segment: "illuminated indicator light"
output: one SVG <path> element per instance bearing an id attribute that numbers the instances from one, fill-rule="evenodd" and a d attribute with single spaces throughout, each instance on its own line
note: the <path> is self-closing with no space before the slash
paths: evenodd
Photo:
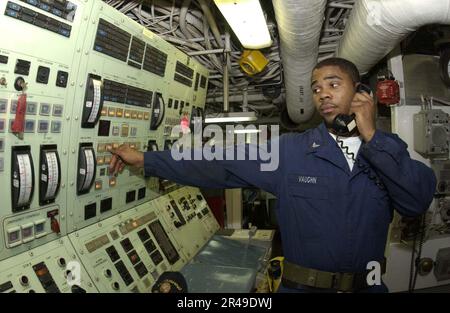
<path id="1" fill-rule="evenodd" d="M 138 112 L 137 118 L 140 120 L 144 119 L 143 118 L 143 113 L 142 112 Z"/>
<path id="2" fill-rule="evenodd" d="M 48 233 L 46 232 L 45 231 L 45 226 L 46 220 L 44 219 L 42 220 L 37 221 L 34 223 L 35 231 L 35 238 L 39 238 L 44 236 Z"/>
<path id="3" fill-rule="evenodd" d="M 103 107 L 101 111 L 101 116 L 107 116 L 108 108 L 107 107 Z"/>
<path id="4" fill-rule="evenodd" d="M 150 116 L 150 114 L 148 113 L 144 113 L 144 120 L 149 120 Z"/>
<path id="5" fill-rule="evenodd" d="M 129 110 L 125 110 L 124 116 L 126 117 L 124 118 L 130 118 L 131 114 Z"/>
<path id="6" fill-rule="evenodd" d="M 116 179 L 117 178 L 113 177 L 111 178 L 110 178 L 109 182 L 109 186 L 112 187 L 114 187 L 116 184 Z"/>
<path id="7" fill-rule="evenodd" d="M 102 188 L 102 181 L 96 181 L 95 184 L 95 189 L 97 190 L 101 190 Z"/>
<path id="8" fill-rule="evenodd" d="M 120 145 L 117 143 L 113 143 L 112 147 L 114 148 L 112 149 L 116 149 L 119 148 Z"/>
<path id="9" fill-rule="evenodd" d="M 131 117 L 132 119 L 136 119 L 137 117 L 137 112 L 136 111 L 132 111 L 131 113 Z"/>
<path id="10" fill-rule="evenodd" d="M 111 156 L 105 156 L 104 159 L 104 164 L 109 164 L 111 161 Z"/>
<path id="11" fill-rule="evenodd" d="M 112 148 L 113 147 L 112 144 L 106 144 L 105 149 L 107 150 L 105 151 L 110 151 Z"/>
<path id="12" fill-rule="evenodd" d="M 100 152 L 105 152 L 105 144 L 98 144 L 97 151 Z"/>
<path id="13" fill-rule="evenodd" d="M 30 241 L 34 239 L 33 233 L 34 225 L 32 224 L 29 224 L 21 226 L 22 232 L 22 242 L 25 243 Z"/>
<path id="14" fill-rule="evenodd" d="M 48 272 L 49 271 L 45 268 L 42 268 L 36 271 L 37 276 L 43 276 L 47 274 Z"/>
<path id="15" fill-rule="evenodd" d="M 129 133 L 129 126 L 127 125 L 122 125 L 121 134 L 122 137 L 127 137 Z"/>
<path id="16" fill-rule="evenodd" d="M 116 109 L 116 117 L 122 117 L 123 115 L 123 109 Z"/>
<path id="17" fill-rule="evenodd" d="M 114 117 L 116 116 L 116 112 L 115 108 L 109 108 L 108 112 L 108 116 L 110 117 Z"/>

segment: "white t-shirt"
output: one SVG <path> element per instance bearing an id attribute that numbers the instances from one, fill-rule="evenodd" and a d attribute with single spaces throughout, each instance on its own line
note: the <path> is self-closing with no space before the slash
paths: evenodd
<path id="1" fill-rule="evenodd" d="M 348 147 L 348 151 L 353 153 L 354 155 L 355 160 L 362 142 L 361 138 L 359 136 L 355 136 L 353 137 L 339 137 L 339 139 L 343 141 L 344 145 Z M 338 145 L 341 149 L 348 163 L 350 170 L 351 171 L 352 171 L 354 163 L 351 156 L 345 153 L 346 150 L 341 148 L 340 144 L 338 142 Z M 336 142 L 336 135 L 330 133 L 330 134 Z"/>

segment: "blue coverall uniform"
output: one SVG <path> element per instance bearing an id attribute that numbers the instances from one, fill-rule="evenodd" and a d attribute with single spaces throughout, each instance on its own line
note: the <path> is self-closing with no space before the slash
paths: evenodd
<path id="1" fill-rule="evenodd" d="M 411 217 L 423 214 L 428 208 L 432 200 L 436 185 L 436 179 L 432 170 L 421 162 L 411 159 L 407 150 L 407 145 L 396 135 L 377 130 L 370 142 L 362 144 L 357 156 L 357 162 L 351 171 L 343 153 L 329 133 L 324 123 L 318 127 L 299 134 L 287 134 L 279 137 L 279 165 L 277 171 L 260 171 L 261 159 L 254 160 L 174 161 L 169 151 L 155 152 L 146 152 L 144 158 L 145 176 L 159 176 L 181 184 L 209 188 L 235 188 L 253 186 L 258 187 L 277 196 L 277 216 L 281 234 L 284 256 L 290 262 L 306 267 L 329 272 L 349 272 L 360 273 L 365 271 L 369 261 L 383 261 L 388 228 L 393 216 L 393 208 L 402 215 Z M 248 145 L 244 145 L 239 147 L 248 153 Z M 387 291 L 384 286 L 374 291 Z M 290 291 L 285 286 L 281 291 Z"/>

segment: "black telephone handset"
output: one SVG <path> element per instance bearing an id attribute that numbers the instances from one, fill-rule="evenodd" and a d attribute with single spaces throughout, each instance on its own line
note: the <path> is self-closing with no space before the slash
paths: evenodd
<path id="1" fill-rule="evenodd" d="M 337 136 L 347 137 L 351 136 L 357 131 L 357 127 L 355 119 L 355 115 L 354 113 L 350 115 L 338 114 L 333 121 L 332 126 Z M 369 86 L 360 83 L 357 87 L 356 91 L 360 93 L 365 92 L 371 95 L 373 94 Z"/>
<path id="2" fill-rule="evenodd" d="M 351 152 L 350 151 L 349 147 L 345 145 L 343 140 L 339 138 L 339 136 L 348 137 L 352 135 L 356 132 L 357 128 L 355 117 L 354 113 L 350 115 L 341 114 L 337 115 L 334 120 L 332 126 L 337 136 L 336 141 L 340 147 L 346 155 L 350 156 L 354 163 L 358 163 L 361 161 L 355 157 L 355 153 Z M 369 177 L 369 179 L 374 180 L 376 185 L 382 190 L 386 188 L 380 178 L 369 169 L 367 169 L 367 173 Z M 356 91 L 361 93 L 365 92 L 372 96 L 373 95 L 370 87 L 360 83 L 357 87 Z"/>

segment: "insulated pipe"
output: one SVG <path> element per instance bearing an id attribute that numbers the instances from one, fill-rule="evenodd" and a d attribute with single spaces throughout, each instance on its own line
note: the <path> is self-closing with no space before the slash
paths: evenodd
<path id="1" fill-rule="evenodd" d="M 342 38 L 336 50 L 336 56 L 345 58 L 355 63 L 361 73 L 366 73 L 380 60 L 385 56 L 403 39 L 409 34 L 422 26 L 430 24 L 450 24 L 450 0 L 381 0 L 377 1 L 369 0 L 360 0 L 356 1 Z"/>
<path id="2" fill-rule="evenodd" d="M 326 4 L 327 0 L 273 0 L 272 2 L 274 7 L 280 38 L 281 57 L 283 64 L 283 69 L 285 78 L 286 94 L 286 104 L 289 117 L 292 121 L 298 124 L 306 122 L 312 118 L 315 110 L 312 101 L 312 94 L 310 86 L 312 70 L 317 61 L 320 33 L 323 23 Z"/>
<path id="3" fill-rule="evenodd" d="M 219 47 L 223 47 L 223 42 L 221 39 L 221 35 L 216 23 L 215 19 L 211 11 L 209 6 L 211 5 L 210 3 L 204 0 L 198 0 L 198 4 L 199 3 L 204 15 L 206 18 L 213 34 Z"/>
<path id="4" fill-rule="evenodd" d="M 224 112 L 228 112 L 229 110 L 229 77 L 230 57 L 229 53 L 225 53 L 225 63 L 223 67 L 223 100 Z M 230 49 L 230 35 L 227 31 L 225 34 L 225 47 L 226 49 Z"/>

